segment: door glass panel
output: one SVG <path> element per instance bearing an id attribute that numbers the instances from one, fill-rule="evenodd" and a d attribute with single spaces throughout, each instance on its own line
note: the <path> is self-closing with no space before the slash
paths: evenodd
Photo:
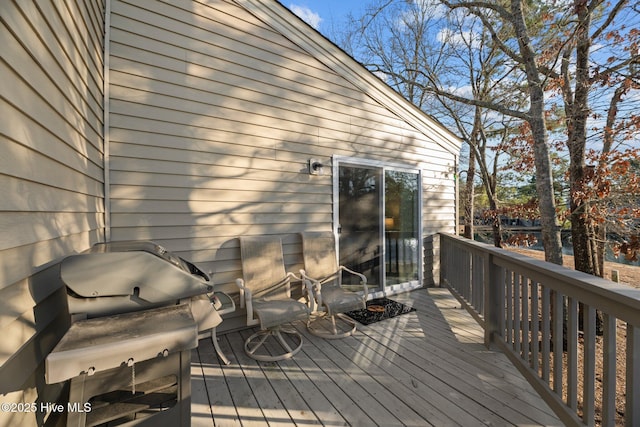
<path id="1" fill-rule="evenodd" d="M 385 285 L 387 286 L 419 279 L 420 258 L 419 249 L 419 195 L 418 191 L 419 185 L 419 175 L 416 173 L 387 170 L 385 175 Z"/>
<path id="2" fill-rule="evenodd" d="M 339 169 L 338 189 L 339 193 L 338 217 L 339 221 L 339 260 L 340 264 L 363 274 L 367 277 L 367 283 L 370 291 L 381 290 L 382 283 L 380 262 L 382 250 L 382 169 L 378 168 L 348 165 L 340 164 Z M 357 277 L 347 274 L 343 276 L 343 285 L 358 284 Z"/>

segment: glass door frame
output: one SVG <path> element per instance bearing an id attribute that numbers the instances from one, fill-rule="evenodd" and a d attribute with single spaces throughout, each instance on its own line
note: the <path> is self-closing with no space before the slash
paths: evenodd
<path id="1" fill-rule="evenodd" d="M 423 174 L 421 169 L 411 165 L 367 159 L 357 157 L 334 155 L 332 159 L 333 201 L 333 231 L 336 236 L 336 253 L 339 254 L 339 178 L 339 165 L 368 168 L 380 168 L 382 173 L 382 188 L 379 206 L 379 210 L 381 217 L 380 225 L 381 247 L 381 279 L 386 282 L 386 242 L 384 218 L 385 208 L 385 181 L 386 171 L 390 170 L 417 174 L 418 183 L 418 217 L 419 221 L 417 233 L 418 247 L 418 281 L 414 280 L 389 286 L 384 283 L 382 290 L 370 292 L 370 297 L 375 298 L 407 291 L 421 287 L 423 282 L 424 274 L 423 229 Z"/>

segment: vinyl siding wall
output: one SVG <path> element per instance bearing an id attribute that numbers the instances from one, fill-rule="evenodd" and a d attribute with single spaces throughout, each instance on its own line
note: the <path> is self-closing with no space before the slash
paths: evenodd
<path id="1" fill-rule="evenodd" d="M 43 360 L 68 327 L 65 293 L 56 285 L 54 264 L 64 256 L 82 250 L 103 239 L 104 230 L 103 137 L 103 71 L 104 5 L 101 1 L 38 2 L 26 1 L 1 1 L 0 6 L 1 79 L 0 83 L 0 273 L 0 399 L 2 403 L 55 402 L 60 393 L 60 386 L 44 386 Z M 33 425 L 44 423 L 47 414 L 24 411 L 12 412 L 1 411 L 0 426 Z"/>
<path id="2" fill-rule="evenodd" d="M 331 159 L 335 155 L 405 164 L 423 170 L 424 206 L 424 233 L 427 239 L 438 231 L 455 231 L 454 154 L 435 142 L 439 134 L 419 131 L 349 79 L 282 34 L 282 22 L 275 23 L 250 0 L 111 1 L 109 132 L 109 192 L 105 192 L 105 137 L 103 133 L 104 37 L 105 1 L 0 1 L 2 60 L 0 135 L 0 316 L 0 400 L 4 403 L 54 402 L 64 393 L 60 385 L 44 386 L 43 360 L 68 327 L 65 292 L 57 285 L 57 261 L 105 239 L 105 214 L 109 216 L 111 240 L 144 239 L 156 240 L 213 274 L 215 284 L 235 293 L 234 279 L 240 275 L 238 235 L 282 234 L 287 264 L 292 270 L 301 266 L 299 231 L 331 229 L 333 217 Z M 0 426 L 44 424 L 49 414 L 0 412 Z M 325 176 L 309 176 L 306 161 L 313 157 L 325 162 Z M 436 246 L 427 246 L 426 259 L 429 265 Z"/>
<path id="3" fill-rule="evenodd" d="M 426 136 L 272 27 L 263 13 L 253 14 L 241 6 L 252 2 L 171 0 L 136 1 L 114 0 L 112 4 L 110 58 L 111 239 L 153 239 L 212 273 L 215 285 L 235 293 L 234 281 L 240 274 L 238 235 L 282 234 L 286 261 L 293 270 L 301 263 L 299 239 L 295 233 L 305 230 L 329 230 L 332 225 L 332 196 L 331 159 L 334 154 L 406 164 L 423 169 L 425 237 L 440 231 L 454 232 L 455 220 L 454 155 L 434 142 L 437 136 Z M 309 176 L 306 164 L 311 156 L 327 164 L 325 176 Z"/>

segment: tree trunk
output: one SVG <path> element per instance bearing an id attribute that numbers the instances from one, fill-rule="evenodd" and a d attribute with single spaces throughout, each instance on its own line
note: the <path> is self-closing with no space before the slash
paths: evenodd
<path id="1" fill-rule="evenodd" d="M 591 240 L 591 252 L 592 262 L 594 269 L 594 275 L 600 277 L 604 277 L 604 260 L 605 252 L 606 230 L 606 224 L 593 226 L 592 229 L 592 233 L 593 237 Z"/>
<path id="2" fill-rule="evenodd" d="M 511 0 L 512 23 L 517 36 L 521 54 L 527 75 L 530 105 L 528 122 L 531 128 L 533 143 L 536 172 L 536 187 L 539 200 L 539 206 L 541 218 L 542 238 L 545 254 L 545 260 L 562 266 L 562 248 L 559 223 L 557 217 L 554 195 L 553 181 L 548 143 L 544 106 L 544 90 L 536 63 L 536 56 L 532 48 L 522 6 L 522 0 Z"/>
<path id="3" fill-rule="evenodd" d="M 567 118 L 568 130 L 568 147 L 570 155 L 570 165 L 569 169 L 571 198 L 570 203 L 571 214 L 572 240 L 574 255 L 574 265 L 577 270 L 593 275 L 595 271 L 591 250 L 591 239 L 596 238 L 591 232 L 589 221 L 589 207 L 588 200 L 582 196 L 584 187 L 587 181 L 585 161 L 585 156 L 587 132 L 587 122 L 590 111 L 588 103 L 588 97 L 590 85 L 589 64 L 590 49 L 591 43 L 589 32 L 591 20 L 591 14 L 585 2 L 576 2 L 575 9 L 577 14 L 578 24 L 576 35 L 576 59 L 575 82 L 575 94 L 569 105 Z"/>
<path id="4" fill-rule="evenodd" d="M 574 266 L 576 270 L 595 275 L 595 270 L 591 248 L 592 246 L 592 237 L 591 229 L 586 220 L 586 215 L 580 212 L 587 207 L 583 204 L 577 204 L 572 202 L 571 205 L 572 212 L 571 217 L 571 228 L 572 242 L 574 257 Z"/>
<path id="5" fill-rule="evenodd" d="M 503 246 L 502 233 L 501 220 L 500 215 L 497 214 L 497 209 L 498 209 L 496 197 L 495 196 L 490 198 L 489 202 L 490 204 L 490 209 L 496 213 L 493 220 L 492 227 L 493 234 L 494 238 L 494 246 L 500 248 Z M 495 195 L 495 184 L 493 184 L 493 189 L 492 194 Z"/>
<path id="6" fill-rule="evenodd" d="M 467 172 L 467 178 L 465 188 L 465 213 L 464 215 L 465 221 L 463 237 L 473 240 L 474 236 L 474 192 L 475 164 L 476 153 L 473 147 L 471 146 L 469 156 L 469 164 Z"/>
<path id="7" fill-rule="evenodd" d="M 539 199 L 539 207 L 541 215 L 541 228 L 543 244 L 545 252 L 545 260 L 557 264 L 562 265 L 562 247 L 560 231 L 560 226 L 556 214 L 556 206 L 554 198 L 552 173 L 550 165 L 550 157 L 547 144 L 547 136 L 545 124 L 544 113 L 541 103 L 539 101 L 532 105 L 532 118 L 530 122 L 533 134 L 536 171 L 536 186 Z M 540 105 L 534 108 L 536 104 Z"/>

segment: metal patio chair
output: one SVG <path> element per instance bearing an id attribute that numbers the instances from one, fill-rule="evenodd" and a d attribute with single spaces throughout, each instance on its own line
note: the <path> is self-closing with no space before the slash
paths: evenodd
<path id="1" fill-rule="evenodd" d="M 342 338 L 353 334 L 356 329 L 356 322 L 344 314 L 349 311 L 366 308 L 367 288 L 367 280 L 365 276 L 338 264 L 336 251 L 335 238 L 333 232 L 301 232 L 303 250 L 304 268 L 301 272 L 303 278 L 309 282 L 309 287 L 317 304 L 319 316 L 308 324 L 308 330 L 313 334 L 325 338 Z M 343 272 L 354 275 L 360 278 L 360 286 L 363 292 L 353 292 L 342 288 L 342 278 Z"/>
<path id="2" fill-rule="evenodd" d="M 303 282 L 301 278 L 285 271 L 282 243 L 280 237 L 264 236 L 262 237 L 240 237 L 241 257 L 243 277 L 236 280 L 240 293 L 240 302 L 241 308 L 246 306 L 248 326 L 260 325 L 260 330 L 249 337 L 245 342 L 244 348 L 247 356 L 260 361 L 277 361 L 293 357 L 302 347 L 302 336 L 294 329 L 285 325 L 298 320 L 308 321 L 310 313 L 308 305 L 291 298 L 291 280 Z M 283 351 L 274 354 L 266 351 L 265 344 L 272 341 L 277 342 Z M 267 341 L 270 336 L 276 339 Z M 274 351 L 273 345 L 270 349 Z"/>

